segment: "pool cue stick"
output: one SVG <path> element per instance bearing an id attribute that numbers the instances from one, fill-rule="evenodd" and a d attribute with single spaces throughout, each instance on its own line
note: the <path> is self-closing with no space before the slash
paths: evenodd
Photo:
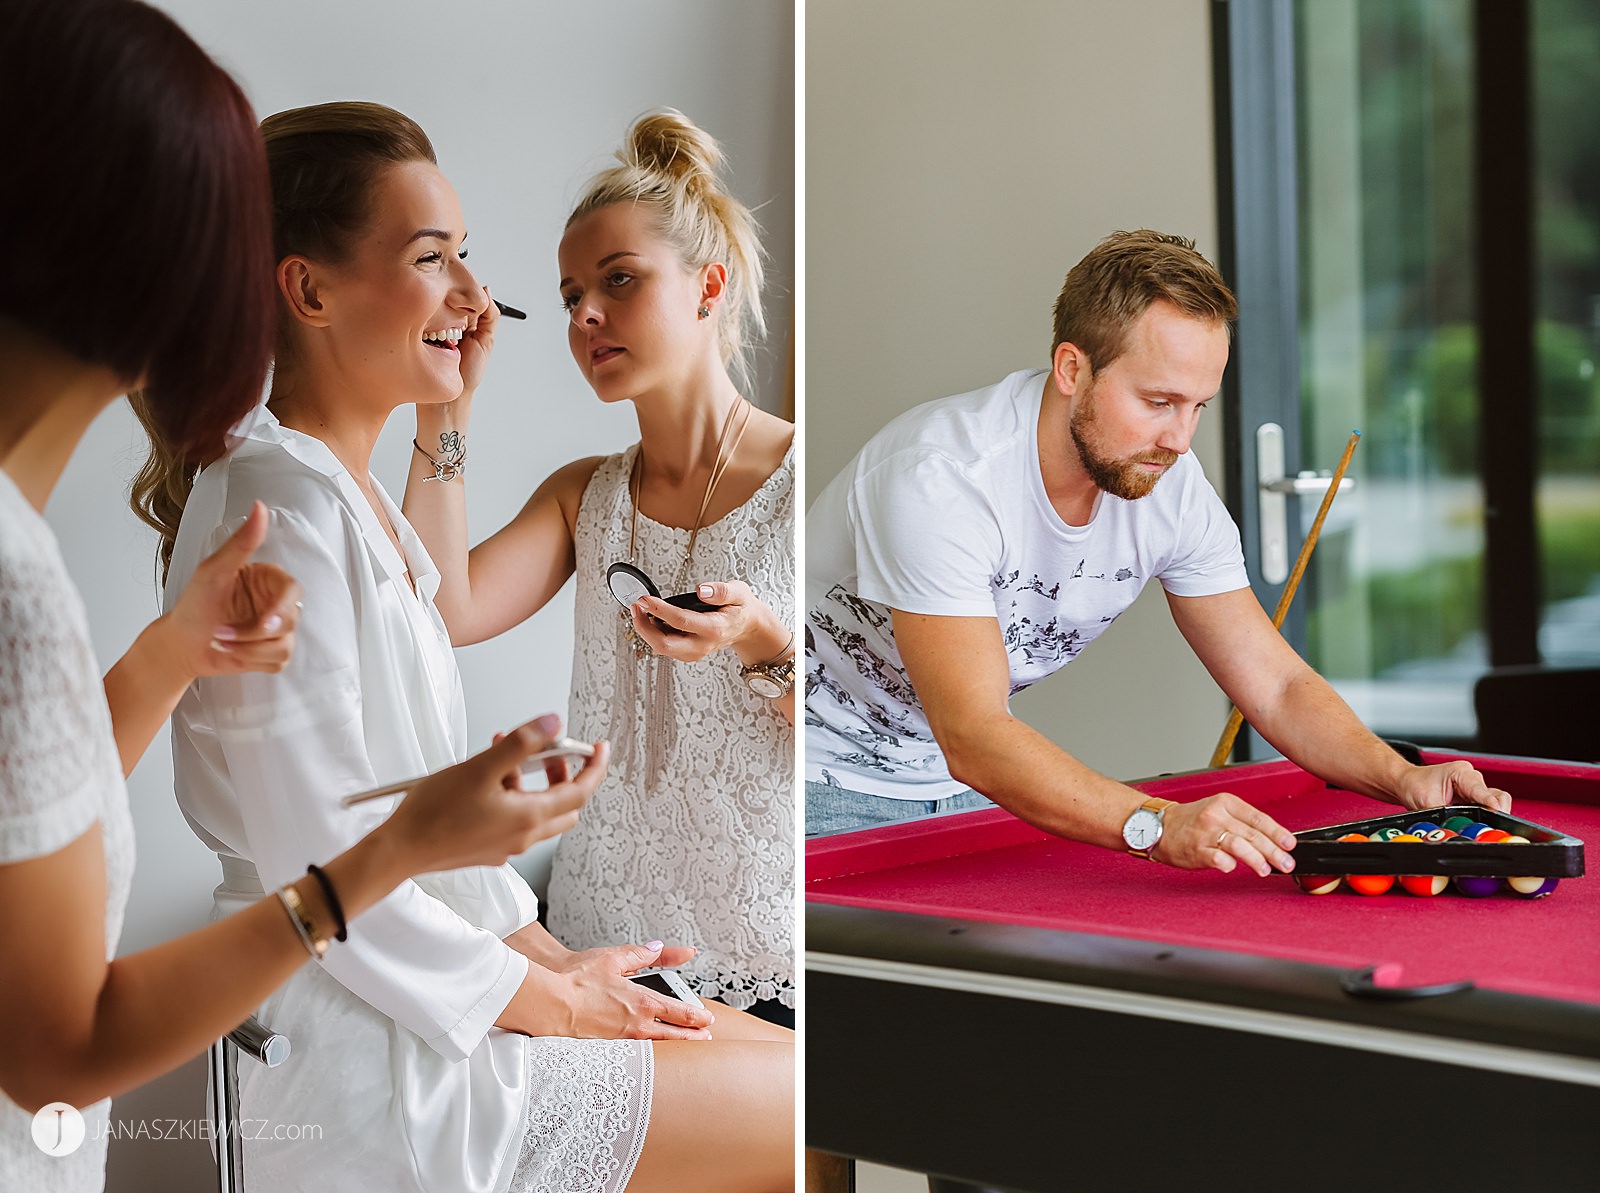
<path id="1" fill-rule="evenodd" d="M 1292 571 L 1288 578 L 1272 619 L 1274 630 L 1280 630 L 1312 552 L 1319 537 L 1322 526 L 1348 467 L 1360 437 L 1360 431 L 1355 429 L 1352 433 L 1322 500 L 1321 504 Z M 1210 768 L 1215 769 L 1225 765 L 1236 737 L 1243 724 L 1243 714 L 1234 706 L 1210 763 Z"/>

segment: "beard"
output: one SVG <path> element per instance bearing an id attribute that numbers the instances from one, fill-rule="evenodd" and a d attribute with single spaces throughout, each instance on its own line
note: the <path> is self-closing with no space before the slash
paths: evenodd
<path id="1" fill-rule="evenodd" d="M 1147 496 L 1165 473 L 1178 459 L 1178 453 L 1159 449 L 1126 457 L 1111 456 L 1102 450 L 1103 439 L 1091 380 L 1072 416 L 1069 426 L 1071 437 L 1083 466 L 1099 489 L 1121 499 L 1131 501 Z M 1151 473 L 1140 466 L 1147 463 L 1163 465 L 1163 471 Z"/>

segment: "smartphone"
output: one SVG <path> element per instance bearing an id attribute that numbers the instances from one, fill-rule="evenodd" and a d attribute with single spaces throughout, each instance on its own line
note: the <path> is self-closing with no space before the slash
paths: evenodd
<path id="1" fill-rule="evenodd" d="M 704 1004 L 695 994 L 681 974 L 672 969 L 656 969 L 652 968 L 641 971 L 631 976 L 629 980 L 660 993 L 673 997 L 690 1005 L 703 1008 Z"/>

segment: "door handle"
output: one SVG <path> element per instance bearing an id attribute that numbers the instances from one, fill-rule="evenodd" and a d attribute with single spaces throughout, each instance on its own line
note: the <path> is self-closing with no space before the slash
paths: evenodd
<path id="1" fill-rule="evenodd" d="M 1282 584 L 1287 578 L 1290 570 L 1286 498 L 1290 493 L 1299 496 L 1323 494 L 1331 482 L 1332 477 L 1304 471 L 1292 477 L 1285 474 L 1284 432 L 1279 424 L 1268 422 L 1258 427 L 1256 438 L 1261 571 L 1263 580 L 1270 584 Z M 1354 480 L 1347 476 L 1340 480 L 1339 493 L 1354 488 Z"/>
<path id="2" fill-rule="evenodd" d="M 1260 485 L 1262 489 L 1268 492 L 1280 494 L 1309 495 L 1320 495 L 1327 489 L 1332 476 L 1304 471 L 1292 478 L 1286 477 Z M 1346 492 L 1354 486 L 1354 479 L 1347 476 L 1340 480 L 1339 492 Z"/>

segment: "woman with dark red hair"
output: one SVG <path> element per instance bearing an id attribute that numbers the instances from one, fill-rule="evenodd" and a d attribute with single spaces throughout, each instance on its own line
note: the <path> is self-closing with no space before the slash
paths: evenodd
<path id="1" fill-rule="evenodd" d="M 280 569 L 248 562 L 267 524 L 262 509 L 201 566 L 177 606 L 146 630 L 101 685 L 82 608 L 42 509 L 92 419 L 131 387 L 143 387 L 148 414 L 196 460 L 222 455 L 226 431 L 257 402 L 274 334 L 273 258 L 264 156 L 253 113 L 238 87 L 169 18 L 136 0 L 6 0 L 0 11 L 0 109 L 15 114 L 0 212 L 9 243 L 0 264 L 0 908 L 0 1169 L 7 1187 L 42 1193 L 103 1187 L 108 1097 L 178 1066 L 242 1020 L 307 960 L 345 937 L 345 923 L 415 874 L 498 862 L 569 826 L 604 771 L 603 754 L 574 781 L 557 762 L 546 793 L 517 791 L 518 765 L 548 743 L 552 719 L 521 728 L 484 753 L 417 785 L 386 822 L 353 847 L 231 916 L 168 943 L 114 960 L 134 862 L 125 776 L 196 676 L 281 669 L 294 645 L 299 585 Z"/>

